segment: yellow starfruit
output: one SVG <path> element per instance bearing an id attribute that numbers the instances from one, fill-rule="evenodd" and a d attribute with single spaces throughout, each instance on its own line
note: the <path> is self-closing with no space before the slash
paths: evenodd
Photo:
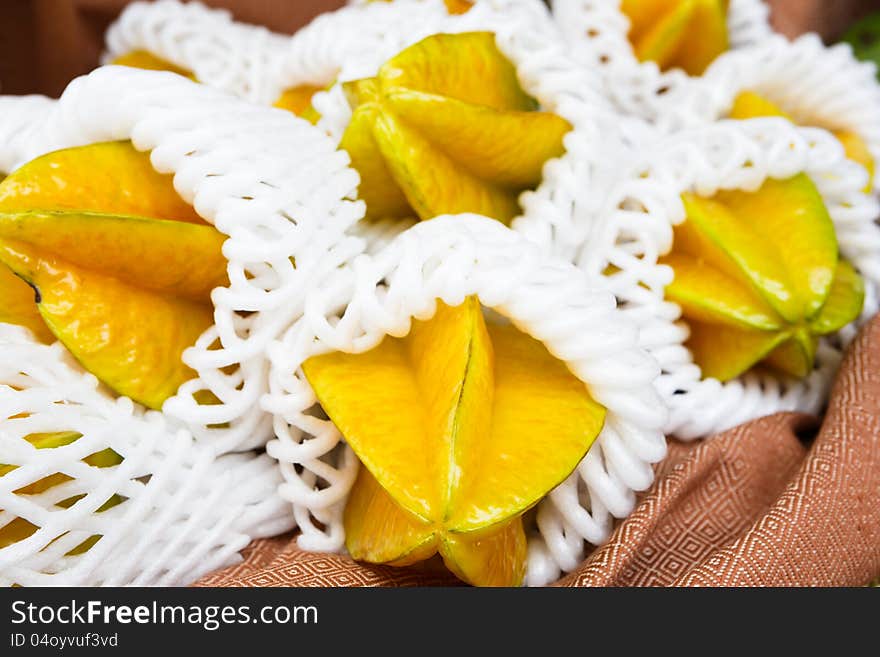
<path id="1" fill-rule="evenodd" d="M 687 219 L 675 228 L 673 250 L 660 261 L 672 267 L 675 277 L 666 290 L 666 297 L 680 305 L 691 334 L 687 344 L 704 375 L 726 381 L 761 363 L 795 377 L 805 377 L 813 368 L 818 337 L 837 331 L 860 315 L 864 299 L 863 282 L 850 264 L 840 259 L 834 227 L 817 188 L 804 173 L 785 180 L 768 179 L 756 192 L 724 191 L 706 199 L 689 193 L 683 196 Z"/>
<path id="2" fill-rule="evenodd" d="M 752 91 L 745 91 L 738 94 L 734 101 L 729 116 L 734 119 L 744 119 L 776 116 L 784 118 L 794 122 L 794 119 L 779 106 L 768 99 Z M 832 132 L 841 143 L 848 158 L 863 166 L 868 171 L 869 181 L 864 191 L 870 193 L 875 173 L 875 162 L 864 140 L 855 132 L 848 130 L 832 130 Z"/>
<path id="3" fill-rule="evenodd" d="M 728 49 L 729 43 L 727 24 L 727 0 L 622 0 L 621 9 L 630 21 L 629 39 L 639 61 L 655 61 L 663 70 L 679 67 L 691 75 L 700 75 L 717 56 Z"/>
<path id="4" fill-rule="evenodd" d="M 440 303 L 433 319 L 415 322 L 409 335 L 401 339 L 387 338 L 371 351 L 357 355 L 333 353 L 309 359 L 302 367 L 323 408 L 364 464 L 344 515 L 348 550 L 355 559 L 403 566 L 440 554 L 449 569 L 465 581 L 479 585 L 519 585 L 524 573 L 526 541 L 520 516 L 568 476 L 584 456 L 604 425 L 605 409 L 591 398 L 585 385 L 538 342 L 510 325 L 486 324 L 478 298 L 472 296 L 456 308 Z"/>
<path id="5" fill-rule="evenodd" d="M 181 354 L 214 322 L 210 290 L 227 284 L 226 261 L 221 252 L 224 236 L 207 224 L 174 191 L 171 176 L 159 174 L 150 165 L 148 155 L 135 150 L 129 142 L 108 142 L 54 152 L 31 161 L 0 182 L 0 266 L 9 267 L 0 277 L 0 307 L 4 308 L 3 321 L 38 327 L 35 307 L 46 329 L 63 343 L 83 366 L 111 388 L 151 408 L 157 408 L 194 374 L 181 360 Z M 22 302 L 26 295 L 36 302 L 35 306 Z"/>
<path id="6" fill-rule="evenodd" d="M 563 137 L 572 128 L 568 122 L 554 114 L 538 110 L 536 102 L 521 89 L 514 66 L 499 52 L 492 32 L 478 32 L 458 34 L 437 34 L 413 45 L 384 64 L 376 77 L 343 84 L 354 114 L 340 144 L 351 156 L 352 165 L 361 175 L 360 197 L 366 202 L 368 218 L 409 217 L 428 219 L 441 214 L 471 212 L 487 215 L 506 223 L 519 213 L 518 195 L 539 185 L 545 161 L 564 154 Z"/>
<path id="7" fill-rule="evenodd" d="M 161 58 L 148 51 L 142 50 L 136 50 L 118 57 L 111 61 L 109 64 L 149 70 L 172 72 L 197 82 L 195 75 L 190 71 Z"/>
<path id="8" fill-rule="evenodd" d="M 320 117 L 319 113 L 315 110 L 312 104 L 312 98 L 317 92 L 325 90 L 326 87 L 314 85 L 301 85 L 285 90 L 282 94 L 275 102 L 272 106 L 289 111 L 315 125 Z"/>

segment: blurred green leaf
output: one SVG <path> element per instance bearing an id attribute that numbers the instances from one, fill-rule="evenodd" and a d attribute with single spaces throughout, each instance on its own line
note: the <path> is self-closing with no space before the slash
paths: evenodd
<path id="1" fill-rule="evenodd" d="M 880 12 L 875 12 L 854 23 L 844 35 L 842 40 L 852 46 L 855 56 L 860 60 L 873 62 L 877 67 L 877 75 L 880 80 Z"/>

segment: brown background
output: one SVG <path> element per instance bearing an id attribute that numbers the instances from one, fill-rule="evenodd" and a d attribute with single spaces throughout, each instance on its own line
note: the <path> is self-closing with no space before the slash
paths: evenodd
<path id="1" fill-rule="evenodd" d="M 9 94 L 38 93 L 58 95 L 70 79 L 95 67 L 102 48 L 104 29 L 131 0 L 0 0 L 3 11 L 0 23 L 0 92 Z M 854 18 L 871 10 L 880 10 L 880 0 L 769 0 L 773 10 L 773 22 L 781 32 L 792 35 L 805 31 L 820 31 L 827 40 L 835 40 Z M 342 6 L 345 0 L 203 0 L 205 4 L 230 9 L 238 20 L 262 24 L 276 31 L 290 33 L 322 11 Z"/>

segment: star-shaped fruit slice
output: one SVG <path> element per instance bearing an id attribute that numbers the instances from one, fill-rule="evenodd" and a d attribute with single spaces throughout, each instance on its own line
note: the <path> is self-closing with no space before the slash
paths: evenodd
<path id="1" fill-rule="evenodd" d="M 738 94 L 734 101 L 729 117 L 735 119 L 745 119 L 778 116 L 794 122 L 793 118 L 779 106 L 768 99 L 752 91 L 745 91 Z M 869 182 L 864 191 L 870 192 L 875 174 L 875 162 L 864 140 L 855 132 L 848 130 L 835 130 L 831 131 L 841 143 L 848 158 L 863 166 L 869 174 Z"/>
<path id="2" fill-rule="evenodd" d="M 860 315 L 864 299 L 862 280 L 849 263 L 839 259 L 835 229 L 816 187 L 804 173 L 785 180 L 768 179 L 756 192 L 724 191 L 709 199 L 686 193 L 683 197 L 687 219 L 675 228 L 672 252 L 660 260 L 674 269 L 674 280 L 666 289 L 667 298 L 679 304 L 691 332 L 688 345 L 705 376 L 727 381 L 762 363 L 795 377 L 805 377 L 813 368 L 818 337 L 837 331 Z"/>
<path id="3" fill-rule="evenodd" d="M 541 344 L 512 326 L 486 323 L 478 298 L 472 296 L 455 308 L 440 303 L 433 319 L 414 322 L 410 334 L 400 339 L 387 338 L 373 350 L 357 355 L 336 352 L 310 359 L 302 367 L 322 406 L 364 464 L 345 510 L 346 545 L 354 558 L 368 562 L 407 565 L 439 553 L 452 573 L 475 585 L 517 585 L 522 581 L 527 546 L 520 516 L 568 476 L 584 456 L 604 425 L 605 409 L 591 398 L 585 385 Z"/>
<path id="4" fill-rule="evenodd" d="M 366 203 L 368 218 L 409 217 L 415 215 L 424 220 L 443 214 L 475 212 L 507 223 L 520 212 L 517 196 L 540 183 L 545 162 L 564 153 L 563 138 L 572 126 L 556 114 L 538 110 L 536 102 L 519 85 L 515 68 L 498 49 L 492 32 L 475 32 L 459 34 L 436 34 L 408 48 L 384 64 L 376 77 L 343 83 L 354 113 L 339 145 L 351 155 L 352 165 L 361 175 L 360 196 Z"/>
<path id="5" fill-rule="evenodd" d="M 655 61 L 663 70 L 679 67 L 691 75 L 700 75 L 717 56 L 728 49 L 727 10 L 728 0 L 623 0 L 621 9 L 630 21 L 629 39 L 639 61 Z"/>
<path id="6" fill-rule="evenodd" d="M 181 362 L 181 354 L 214 322 L 210 290 L 228 284 L 225 259 L 220 249 L 226 237 L 202 220 L 175 192 L 171 176 L 155 172 L 147 154 L 136 151 L 129 142 L 109 142 L 51 152 L 21 167 L 0 183 L 0 265 L 9 269 L 0 274 L 0 307 L 5 308 L 3 320 L 37 329 L 38 336 L 54 335 L 87 370 L 115 391 L 156 410 L 194 373 Z"/>

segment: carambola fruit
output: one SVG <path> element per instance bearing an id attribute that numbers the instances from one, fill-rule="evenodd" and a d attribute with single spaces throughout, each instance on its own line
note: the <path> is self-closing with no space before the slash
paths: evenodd
<path id="1" fill-rule="evenodd" d="M 687 219 L 675 228 L 672 252 L 660 260 L 674 270 L 674 279 L 666 289 L 666 297 L 680 305 L 691 334 L 687 344 L 705 376 L 727 381 L 762 363 L 793 377 L 803 377 L 812 372 L 818 338 L 838 330 L 860 315 L 864 299 L 863 282 L 851 265 L 840 259 L 834 227 L 817 188 L 804 173 L 785 180 L 768 179 L 756 192 L 723 191 L 708 199 L 690 193 L 683 196 Z"/>
<path id="2" fill-rule="evenodd" d="M 157 410 L 194 373 L 181 361 L 181 354 L 214 322 L 210 290 L 228 284 L 226 262 L 221 250 L 225 237 L 205 222 L 174 191 L 171 176 L 159 174 L 151 167 L 148 154 L 136 151 L 129 142 L 109 142 L 51 152 L 24 165 L 0 183 L 0 268 L 0 305 L 3 321 L 28 326 L 44 341 L 53 334 L 86 369 L 116 392 Z"/>
<path id="3" fill-rule="evenodd" d="M 364 464 L 346 507 L 344 520 L 348 550 L 355 559 L 405 566 L 439 553 L 448 567 L 462 579 L 477 585 L 518 585 L 523 577 L 527 544 L 520 516 L 566 478 L 582 459 L 604 425 L 605 409 L 591 398 L 586 386 L 539 342 L 510 325 L 486 323 L 477 297 L 471 297 L 455 308 L 441 303 L 431 320 L 414 322 L 410 334 L 401 340 L 387 337 L 376 349 L 357 355 L 336 352 L 310 359 L 302 367 L 322 406 Z"/>

